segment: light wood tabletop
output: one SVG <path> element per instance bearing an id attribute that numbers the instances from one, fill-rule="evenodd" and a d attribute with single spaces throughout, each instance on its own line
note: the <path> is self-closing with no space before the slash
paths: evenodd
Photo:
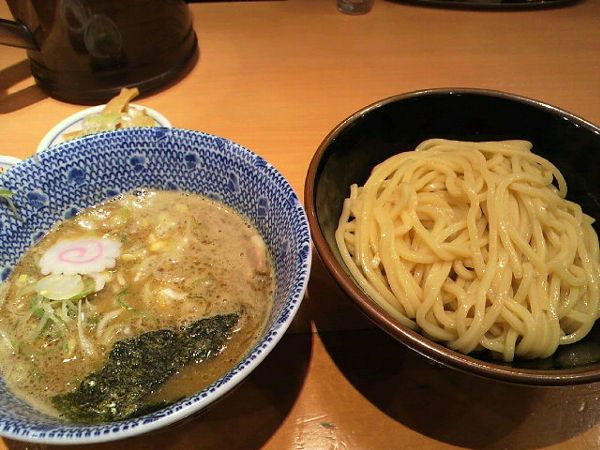
<path id="1" fill-rule="evenodd" d="M 258 153 L 280 169 L 301 197 L 308 164 L 319 143 L 335 125 L 363 106 L 394 94 L 436 87 L 475 87 L 506 91 L 542 100 L 600 125 L 600 0 L 586 0 L 560 8 L 519 11 L 498 11 L 442 9 L 378 0 L 369 14 L 353 17 L 337 12 L 334 0 L 290 0 L 282 1 L 191 3 L 201 56 L 192 71 L 177 84 L 136 102 L 162 112 L 176 127 L 200 130 L 229 138 Z M 501 384 L 434 366 L 373 327 L 338 289 L 316 255 L 307 294 L 290 331 L 259 368 L 233 393 L 203 414 L 174 428 L 120 442 L 85 447 L 91 449 L 315 449 L 476 448 L 600 448 L 600 384 L 547 390 Z M 50 99 L 33 83 L 24 50 L 0 46 L 0 154 L 24 158 L 31 155 L 46 132 L 62 119 L 84 107 Z M 0 449 L 46 448 L 5 439 L 0 441 Z M 10 18 L 6 3 L 0 2 L 0 18 Z"/>

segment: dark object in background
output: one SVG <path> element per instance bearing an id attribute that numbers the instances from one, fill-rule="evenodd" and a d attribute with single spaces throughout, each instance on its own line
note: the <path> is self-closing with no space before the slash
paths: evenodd
<path id="1" fill-rule="evenodd" d="M 193 362 L 199 363 L 220 353 L 234 326 L 238 320 L 238 314 L 229 314 L 216 316 L 194 322 L 180 332 L 173 330 L 161 330 L 151 331 L 135 337 L 117 342 L 112 349 L 104 366 L 99 370 L 87 376 L 75 391 L 53 397 L 52 402 L 59 412 L 72 421 L 84 423 L 109 422 L 137 416 L 166 406 L 166 404 L 147 405 L 145 401 L 147 397 L 170 377 L 187 364 Z"/>
<path id="2" fill-rule="evenodd" d="M 73 103 L 91 104 L 104 102 L 117 94 L 122 87 L 137 87 L 142 95 L 171 83 L 186 73 L 197 60 L 198 48 L 189 8 L 184 0 L 6 0 L 17 22 L 0 21 L 0 43 L 27 48 L 32 73 L 40 87 L 53 97 Z"/>
<path id="3" fill-rule="evenodd" d="M 307 174 L 304 197 L 314 245 L 328 270 L 354 303 L 379 327 L 410 348 L 441 364 L 467 372 L 504 381 L 535 385 L 565 385 L 600 381 L 600 320 L 583 340 L 575 344 L 562 346 L 549 359 L 515 360 L 511 363 L 492 361 L 481 355 L 465 355 L 449 349 L 398 323 L 370 299 L 355 282 L 341 259 L 334 237 L 344 200 L 352 183 L 363 185 L 374 166 L 397 153 L 414 149 L 421 142 L 430 138 L 441 138 L 472 141 L 523 139 L 533 142 L 533 152 L 553 162 L 565 177 L 568 187 L 567 199 L 577 202 L 588 215 L 600 220 L 600 128 L 567 112 L 541 102 L 511 94 L 488 90 L 459 88 L 455 89 L 435 89 L 409 93 L 385 99 L 364 108 L 341 122 L 323 141 L 313 157 Z M 600 232 L 600 224 L 595 222 L 596 233 Z"/>
<path id="4" fill-rule="evenodd" d="M 575 3 L 580 0 L 391 0 L 400 3 L 409 3 L 424 6 L 447 8 L 460 9 L 493 10 L 512 10 L 535 9 L 558 7 L 566 6 L 570 4 Z"/>

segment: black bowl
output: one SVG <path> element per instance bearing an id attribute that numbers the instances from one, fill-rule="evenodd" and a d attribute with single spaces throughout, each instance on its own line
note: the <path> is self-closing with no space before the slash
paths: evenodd
<path id="1" fill-rule="evenodd" d="M 579 203 L 587 214 L 600 219 L 600 179 L 597 175 L 600 168 L 600 128 L 574 115 L 539 101 L 503 92 L 473 89 L 433 89 L 404 94 L 385 99 L 364 108 L 343 121 L 325 138 L 312 159 L 305 184 L 305 202 L 315 246 L 329 271 L 348 295 L 375 324 L 409 347 L 439 363 L 468 372 L 505 381 L 538 385 L 561 385 L 600 381 L 600 321 L 580 343 L 562 347 L 550 358 L 535 360 L 516 360 L 511 363 L 499 363 L 477 355 L 464 355 L 449 349 L 396 322 L 367 296 L 349 274 L 338 252 L 334 236 L 344 200 L 352 183 L 364 184 L 374 166 L 396 153 L 413 149 L 422 141 L 433 138 L 480 141 L 493 140 L 522 139 L 533 142 L 533 151 L 553 162 L 564 175 L 568 185 L 568 198 Z"/>

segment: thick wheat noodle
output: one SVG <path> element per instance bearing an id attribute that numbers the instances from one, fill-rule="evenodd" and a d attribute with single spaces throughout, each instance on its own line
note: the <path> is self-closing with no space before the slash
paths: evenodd
<path id="1" fill-rule="evenodd" d="M 350 197 L 345 200 L 336 235 L 337 244 L 342 258 L 353 276 L 369 297 L 399 322 L 464 353 L 487 348 L 509 362 L 516 356 L 524 358 L 543 358 L 552 354 L 559 345 L 579 341 L 590 331 L 599 313 L 599 257 L 598 238 L 592 227 L 593 219 L 583 213 L 578 205 L 565 199 L 567 188 L 563 175 L 547 160 L 530 152 L 532 146 L 528 141 L 468 142 L 431 139 L 420 144 L 415 150 L 398 154 L 377 165 L 363 187 L 351 186 Z"/>

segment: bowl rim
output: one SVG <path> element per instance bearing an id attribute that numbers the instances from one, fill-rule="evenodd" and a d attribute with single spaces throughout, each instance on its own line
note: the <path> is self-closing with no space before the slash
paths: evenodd
<path id="1" fill-rule="evenodd" d="M 233 367 L 208 386 L 181 400 L 150 414 L 166 413 L 150 421 L 145 420 L 146 415 L 120 421 L 106 422 L 91 425 L 85 424 L 64 422 L 41 432 L 32 425 L 12 427 L 8 430 L 4 428 L 11 420 L 0 417 L 0 436 L 25 442 L 58 445 L 78 445 L 109 442 L 134 437 L 167 427 L 208 409 L 239 386 L 246 378 L 268 355 L 283 337 L 297 313 L 304 298 L 311 272 L 312 256 L 310 229 L 306 212 L 298 195 L 286 177 L 272 164 L 253 151 L 230 139 L 199 131 L 179 128 L 164 128 L 181 137 L 200 136 L 206 138 L 217 138 L 228 142 L 236 149 L 235 153 L 237 158 L 252 156 L 260 159 L 263 167 L 276 184 L 280 184 L 294 196 L 295 204 L 293 215 L 297 215 L 303 230 L 298 236 L 297 246 L 293 247 L 294 251 L 306 248 L 308 252 L 299 255 L 291 282 L 293 289 L 285 299 L 285 305 L 289 307 L 286 315 L 284 307 L 270 328 L 265 328 L 264 333 Z M 58 144 L 47 150 L 41 157 L 47 158 L 74 147 L 80 148 L 81 144 L 91 140 L 115 137 L 126 139 L 128 133 L 145 133 L 149 140 L 156 127 L 129 128 L 92 134 L 78 139 Z M 35 158 L 30 158 L 19 164 L 36 164 Z M 281 200 L 289 204 L 291 198 Z M 101 430 L 101 434 L 93 434 L 95 430 Z M 21 419 L 12 419 L 17 425 Z"/>
<path id="2" fill-rule="evenodd" d="M 478 359 L 452 350 L 393 320 L 386 312 L 370 299 L 346 272 L 335 257 L 326 240 L 318 220 L 315 198 L 317 174 L 322 164 L 323 157 L 327 148 L 344 130 L 362 116 L 390 103 L 420 97 L 426 97 L 434 95 L 473 95 L 498 98 L 531 106 L 562 116 L 595 133 L 600 135 L 600 128 L 584 119 L 562 109 L 532 98 L 497 90 L 464 88 L 434 88 L 413 91 L 391 96 L 377 101 L 360 109 L 344 119 L 329 132 L 317 149 L 311 160 L 305 181 L 304 199 L 314 245 L 325 267 L 345 293 L 368 319 L 398 341 L 425 357 L 433 363 L 482 377 L 516 384 L 542 386 L 562 386 L 588 383 L 600 380 L 600 365 L 596 368 L 582 368 L 551 370 L 516 368 Z"/>

